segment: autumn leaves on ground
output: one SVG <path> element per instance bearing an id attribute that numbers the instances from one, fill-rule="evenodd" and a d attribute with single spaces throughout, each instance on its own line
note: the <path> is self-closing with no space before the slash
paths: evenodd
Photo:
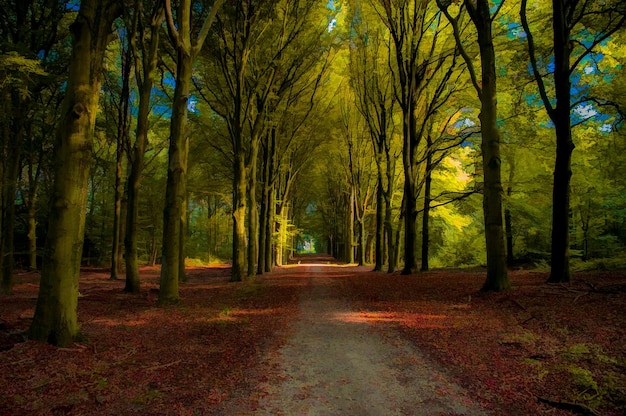
<path id="1" fill-rule="evenodd" d="M 79 315 L 84 339 L 65 349 L 22 339 L 30 322 L 37 296 L 38 274 L 20 273 L 13 294 L 0 297 L 0 414 L 19 415 L 225 414 L 255 414 L 263 397 L 263 390 L 257 388 L 260 383 L 280 383 L 280 376 L 265 360 L 289 340 L 292 324 L 298 317 L 298 299 L 310 280 L 298 267 L 285 267 L 252 282 L 229 284 L 229 269 L 222 267 L 188 269 L 189 282 L 181 287 L 181 305 L 157 308 L 158 269 L 142 269 L 143 289 L 139 296 L 122 293 L 123 281 L 109 281 L 107 270 L 83 270 L 80 281 Z M 484 271 L 437 271 L 409 276 L 371 272 L 369 268 L 348 266 L 324 273 L 336 296 L 340 296 L 357 311 L 359 324 L 367 323 L 390 344 L 399 337 L 409 341 L 444 369 L 488 414 L 526 415 L 543 414 L 582 414 L 623 415 L 626 408 L 626 301 L 626 272 L 592 272 L 574 275 L 572 283 L 565 285 L 547 285 L 545 272 L 512 271 L 513 290 L 499 294 L 479 294 Z"/>

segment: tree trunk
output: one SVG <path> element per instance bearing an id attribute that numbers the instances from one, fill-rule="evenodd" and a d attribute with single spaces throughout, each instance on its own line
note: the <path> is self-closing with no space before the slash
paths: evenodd
<path id="1" fill-rule="evenodd" d="M 362 219 L 358 221 L 357 220 L 359 229 L 358 254 L 358 266 L 362 266 L 366 264 L 366 238 L 365 233 L 366 235 L 365 223 L 364 219 Z"/>
<path id="2" fill-rule="evenodd" d="M 186 193 L 186 163 L 185 151 L 187 144 L 187 127 L 188 101 L 191 81 L 193 61 L 188 52 L 182 47 L 178 47 L 176 85 L 172 107 L 171 131 L 169 142 L 169 156 L 164 215 L 162 264 L 160 279 L 159 304 L 173 304 L 179 301 L 180 262 L 185 260 L 180 258 L 181 252 L 181 226 L 184 213 L 183 206 Z"/>
<path id="3" fill-rule="evenodd" d="M 235 155 L 233 191 L 233 248 L 232 252 L 233 260 L 230 282 L 242 281 L 245 275 L 246 259 L 245 260 L 246 248 L 246 231 L 245 227 L 246 211 L 246 201 L 247 181 L 244 155 L 240 153 Z"/>
<path id="4" fill-rule="evenodd" d="M 268 220 L 266 226 L 266 240 L 265 247 L 266 245 L 265 256 L 265 272 L 271 272 L 274 266 L 273 259 L 274 258 L 273 253 L 274 249 L 273 238 L 273 231 L 275 228 L 275 189 L 274 185 L 272 185 L 269 192 L 268 199 Z"/>
<path id="5" fill-rule="evenodd" d="M 15 216 L 15 205 L 17 194 L 17 186 L 24 139 L 25 114 L 15 114 L 16 111 L 20 111 L 25 104 L 18 91 L 11 91 L 9 99 L 10 113 L 14 114 L 11 121 L 5 124 L 10 125 L 3 135 L 4 146 L 3 153 L 4 161 L 2 175 L 1 204 L 0 241 L 0 259 L 2 278 L 1 286 L 4 293 L 11 293 L 13 284 L 14 262 L 14 238 Z"/>
<path id="6" fill-rule="evenodd" d="M 29 270 L 33 271 L 37 270 L 37 244 L 36 225 L 37 227 L 35 206 L 36 200 L 32 198 L 29 203 L 28 214 L 28 235 L 29 257 Z"/>
<path id="7" fill-rule="evenodd" d="M 502 196 L 500 142 L 500 136 L 497 124 L 497 112 L 495 56 L 493 44 L 489 4 L 488 0 L 478 0 L 476 5 L 471 5 L 466 1 L 470 15 L 477 29 L 482 73 L 481 111 L 480 115 L 482 138 L 481 144 L 484 178 L 483 205 L 487 258 L 487 276 L 482 291 L 500 291 L 510 287 L 506 265 L 506 256 L 502 210 Z"/>
<path id="8" fill-rule="evenodd" d="M 114 190 L 114 208 L 113 229 L 113 233 L 111 255 L 111 262 L 110 279 L 117 280 L 118 276 L 119 266 L 121 262 L 121 259 L 119 250 L 121 229 L 121 225 L 122 185 L 122 155 L 121 146 L 118 142 L 118 147 L 116 165 L 116 172 Z"/>
<path id="9" fill-rule="evenodd" d="M 385 224 L 384 218 L 385 214 L 383 181 L 380 169 L 379 172 L 377 181 L 376 202 L 376 223 L 375 246 L 374 254 L 375 262 L 374 271 L 382 271 L 384 263 L 384 246 Z"/>
<path id="10" fill-rule="evenodd" d="M 268 239 L 268 234 L 271 234 L 270 227 L 270 213 L 272 205 L 270 199 L 270 190 L 273 186 L 271 183 L 273 151 L 272 140 L 271 136 L 275 133 L 273 130 L 266 136 L 267 142 L 263 149 L 263 166 L 262 171 L 263 183 L 261 201 L 259 235 L 259 240 L 258 261 L 257 274 L 262 274 L 268 271 L 267 261 L 268 261 L 267 251 L 271 249 L 267 243 L 271 244 L 271 239 Z"/>
<path id="11" fill-rule="evenodd" d="M 63 346 L 69 345 L 79 333 L 77 320 L 78 282 L 84 232 L 87 185 L 92 154 L 92 144 L 101 82 L 103 58 L 113 21 L 122 12 L 118 2 L 83 0 L 77 17 L 71 28 L 73 43 L 66 94 L 63 103 L 62 117 L 58 126 L 54 152 L 54 178 L 49 225 L 44 253 L 39 294 L 33 320 L 29 332 L 30 338 Z"/>
<path id="12" fill-rule="evenodd" d="M 416 248 L 417 230 L 417 216 L 416 201 L 414 197 L 412 196 L 414 191 L 413 178 L 405 178 L 405 184 L 404 191 L 406 195 L 404 199 L 405 207 L 405 221 L 404 244 L 404 267 L 401 274 L 407 275 L 416 272 L 417 265 L 415 252 Z"/>
<path id="13" fill-rule="evenodd" d="M 127 201 L 126 226 L 124 242 L 126 269 L 125 292 L 134 293 L 139 293 L 140 287 L 138 253 L 137 247 L 138 243 L 138 231 L 139 191 L 148 141 L 150 102 L 151 93 L 155 80 L 160 27 L 163 19 L 163 8 L 154 14 L 150 26 L 150 40 L 142 57 L 142 70 L 143 76 L 139 88 L 139 102 L 137 118 L 137 124 L 135 132 L 136 137 L 132 152 L 127 183 Z M 130 41 L 135 50 L 134 43 L 138 39 L 139 33 Z M 137 55 L 137 49 L 133 52 Z"/>
<path id="14" fill-rule="evenodd" d="M 257 197 L 256 193 L 257 185 L 257 171 L 258 161 L 259 141 L 259 137 L 253 137 L 251 141 L 249 168 L 248 206 L 248 257 L 247 276 L 250 278 L 254 276 L 257 270 L 257 266 L 259 241 L 259 212 L 257 206 Z"/>
<path id="15" fill-rule="evenodd" d="M 122 221 L 123 174 L 123 155 L 129 140 L 130 118 L 130 82 L 131 60 L 132 57 L 130 47 L 121 55 L 122 63 L 122 87 L 119 100 L 118 109 L 118 123 L 116 157 L 116 167 L 114 191 L 114 206 L 113 233 L 111 257 L 111 266 L 110 279 L 117 280 L 121 267 L 122 259 L 120 249 L 122 241 L 121 237 Z"/>
<path id="16" fill-rule="evenodd" d="M 189 212 L 188 208 L 189 200 L 189 196 L 187 191 L 184 196 L 184 200 L 182 206 L 180 222 L 180 233 L 179 256 L 180 260 L 179 265 L 179 282 L 187 282 L 186 269 L 185 263 L 186 255 L 186 245 L 188 228 L 189 220 Z M 187 140 L 186 148 L 185 152 L 188 153 L 188 142 Z M 185 165 L 187 165 L 187 156 L 185 156 Z"/>
<path id="17" fill-rule="evenodd" d="M 416 130 L 415 123 L 415 105 L 412 96 L 408 101 L 407 107 L 408 111 L 403 114 L 403 133 L 404 137 L 403 152 L 403 164 L 405 176 L 404 191 L 405 226 L 404 241 L 404 267 L 401 274 L 407 275 L 414 273 L 417 269 L 416 253 L 417 239 L 417 226 L 416 179 L 414 161 L 414 153 L 416 146 L 415 134 Z"/>
<path id="18" fill-rule="evenodd" d="M 14 237 L 15 215 L 15 205 L 20 162 L 20 156 L 21 150 L 13 143 L 8 143 L 9 153 L 7 160 L 4 163 L 5 170 L 3 173 L 4 186 L 2 190 L 2 235 L 0 239 L 2 243 L 2 247 L 0 251 L 2 258 L 2 292 L 9 293 L 12 291 L 14 266 Z M 11 139 L 19 143 L 15 137 Z"/>
<path id="19" fill-rule="evenodd" d="M 424 189 L 424 202 L 422 214 L 422 232 L 421 263 L 421 271 L 429 271 L 429 228 L 430 210 L 431 196 L 432 174 L 432 150 L 431 152 L 432 141 L 429 134 L 427 137 L 427 154 L 425 178 Z"/>
<path id="20" fill-rule="evenodd" d="M 570 33 L 567 20 L 564 0 L 553 0 L 553 23 L 555 64 L 554 73 L 554 83 L 556 103 L 552 118 L 556 131 L 556 156 L 554 172 L 552 217 L 552 234 L 551 267 L 549 282 L 554 283 L 560 283 L 569 282 L 571 278 L 570 265 L 570 247 L 569 225 L 570 207 L 571 156 L 575 146 L 571 134 L 570 103 L 571 94 L 570 65 L 571 43 L 569 37 Z"/>
<path id="21" fill-rule="evenodd" d="M 514 262 L 513 247 L 513 238 L 512 217 L 510 209 L 510 200 L 512 193 L 512 184 L 514 179 L 514 175 L 515 163 L 511 158 L 509 165 L 509 175 L 507 187 L 507 202 L 504 213 L 505 229 L 506 237 L 507 259 L 507 265 L 511 266 Z"/>
<path id="22" fill-rule="evenodd" d="M 347 203 L 348 202 L 347 206 L 349 207 L 345 221 L 346 226 L 345 229 L 345 242 L 344 259 L 347 263 L 352 264 L 355 262 L 354 244 L 354 234 L 355 212 L 355 200 L 354 189 L 351 190 Z"/>
<path id="23" fill-rule="evenodd" d="M 269 197 L 269 189 L 264 182 L 262 189 L 260 212 L 259 217 L 259 236 L 258 240 L 259 242 L 257 266 L 256 274 L 261 274 L 265 273 L 265 264 L 266 260 L 265 251 L 266 253 L 268 215 Z"/>

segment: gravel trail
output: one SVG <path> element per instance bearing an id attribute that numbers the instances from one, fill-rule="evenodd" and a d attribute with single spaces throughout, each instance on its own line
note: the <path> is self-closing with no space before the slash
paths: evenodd
<path id="1" fill-rule="evenodd" d="M 469 399 L 465 391 L 450 381 L 444 371 L 426 357 L 416 347 L 391 333 L 384 337 L 342 299 L 333 294 L 333 280 L 323 276 L 333 270 L 330 266 L 302 265 L 306 272 L 308 289 L 304 290 L 300 302 L 300 318 L 293 325 L 289 342 L 281 347 L 277 354 L 268 359 L 271 366 L 277 368 L 279 383 L 261 383 L 258 388 L 263 392 L 256 414 L 271 415 L 456 415 L 478 416 L 488 414 Z"/>

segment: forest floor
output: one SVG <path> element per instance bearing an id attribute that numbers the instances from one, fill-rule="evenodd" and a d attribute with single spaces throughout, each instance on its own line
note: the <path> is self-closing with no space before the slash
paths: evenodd
<path id="1" fill-rule="evenodd" d="M 560 415 L 576 414 L 625 415 L 626 406 L 626 271 L 603 271 L 575 274 L 572 282 L 565 285 L 546 284 L 546 273 L 522 270 L 510 272 L 513 289 L 504 293 L 478 293 L 484 278 L 483 270 L 441 270 L 409 276 L 371 272 L 371 268 L 328 264 L 331 259 L 302 257 L 298 263 L 244 283 L 229 284 L 229 267 L 188 268 L 189 282 L 181 286 L 181 305 L 157 308 L 158 268 L 142 268 L 142 294 L 123 294 L 123 282 L 109 280 L 106 269 L 83 269 L 80 280 L 79 318 L 84 339 L 65 349 L 23 339 L 34 312 L 39 276 L 35 273 L 18 273 L 13 295 L 0 295 L 0 415 L 303 415 L 411 414 L 416 415 Z"/>

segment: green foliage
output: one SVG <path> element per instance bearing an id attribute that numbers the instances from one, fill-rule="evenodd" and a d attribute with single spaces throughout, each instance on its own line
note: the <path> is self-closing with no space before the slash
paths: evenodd
<path id="1" fill-rule="evenodd" d="M 593 374 L 587 369 L 576 366 L 570 366 L 568 369 L 574 386 L 578 395 L 587 400 L 589 400 L 599 395 L 599 388 L 597 383 L 594 379 Z"/>
<path id="2" fill-rule="evenodd" d="M 48 75 L 46 71 L 42 68 L 40 59 L 31 59 L 21 55 L 16 52 L 8 52 L 0 55 L 0 91 L 9 88 L 16 88 L 22 97 L 29 97 L 29 87 L 33 85 L 37 77 L 44 77 Z"/>

